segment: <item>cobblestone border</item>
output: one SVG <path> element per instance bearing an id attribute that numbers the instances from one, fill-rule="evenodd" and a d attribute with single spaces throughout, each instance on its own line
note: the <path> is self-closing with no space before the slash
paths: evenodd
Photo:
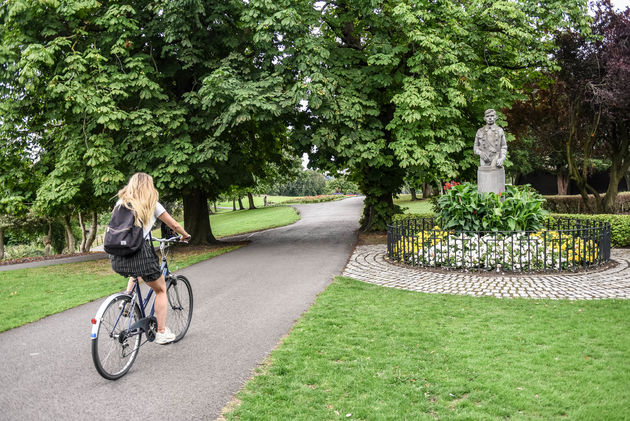
<path id="1" fill-rule="evenodd" d="M 387 250 L 385 245 L 369 245 L 356 247 L 342 275 L 373 284 L 418 292 L 481 296 L 491 296 L 503 298 L 520 298 L 588 300 L 609 298 L 630 299 L 630 249 L 611 249 L 611 259 L 618 264 L 602 270 L 571 273 L 537 274 L 498 274 L 494 276 L 462 272 L 436 272 L 393 264 L 386 259 Z"/>

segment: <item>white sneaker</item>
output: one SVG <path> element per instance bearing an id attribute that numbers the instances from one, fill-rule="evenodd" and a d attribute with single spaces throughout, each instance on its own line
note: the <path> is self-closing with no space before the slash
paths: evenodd
<path id="1" fill-rule="evenodd" d="M 164 332 L 160 333 L 161 332 L 157 332 L 156 335 L 154 342 L 158 344 L 166 344 L 170 343 L 174 341 L 176 337 L 176 335 L 172 333 L 168 327 L 166 327 Z"/>

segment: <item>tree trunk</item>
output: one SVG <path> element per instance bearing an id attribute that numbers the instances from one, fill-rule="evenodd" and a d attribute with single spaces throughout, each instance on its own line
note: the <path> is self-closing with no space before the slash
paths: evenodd
<path id="1" fill-rule="evenodd" d="M 91 216 L 91 227 L 89 231 L 89 235 L 86 242 L 85 251 L 88 252 L 91 250 L 92 245 L 94 242 L 96 238 L 98 226 L 98 215 L 96 211 L 92 211 Z"/>
<path id="2" fill-rule="evenodd" d="M 418 200 L 415 188 L 410 188 L 411 198 L 412 201 L 416 201 Z"/>
<path id="3" fill-rule="evenodd" d="M 184 215 L 184 228 L 191 236 L 190 244 L 197 245 L 218 243 L 218 242 L 212 233 L 210 223 L 208 204 L 206 194 L 201 190 L 197 189 L 183 195 Z"/>
<path id="4" fill-rule="evenodd" d="M 80 211 L 78 214 L 79 223 L 81 230 L 81 240 L 80 247 L 79 249 L 81 253 L 86 252 L 87 233 L 83 219 L 82 213 Z"/>
<path id="5" fill-rule="evenodd" d="M 47 257 L 50 253 L 51 246 L 52 242 L 52 224 L 50 220 L 46 223 L 48 223 L 48 232 L 46 236 L 44 236 L 43 241 L 45 248 L 45 254 Z"/>
<path id="6" fill-rule="evenodd" d="M 401 208 L 393 203 L 392 192 L 398 192 L 403 184 L 404 171 L 396 167 L 373 167 L 366 165 L 353 177 L 358 184 L 361 191 L 365 196 L 363 214 L 360 222 L 362 231 L 385 231 L 394 214 L 400 212 Z"/>
<path id="7" fill-rule="evenodd" d="M 565 174 L 559 172 L 558 174 L 557 172 L 557 194 L 560 195 L 567 195 L 568 193 L 568 189 L 570 178 Z"/>
<path id="8" fill-rule="evenodd" d="M 243 205 L 242 198 L 243 197 L 239 196 L 238 197 L 239 210 L 243 210 L 245 209 Z"/>
<path id="9" fill-rule="evenodd" d="M 217 213 L 217 204 L 216 199 L 213 203 L 214 212 Z"/>
<path id="10" fill-rule="evenodd" d="M 587 182 L 587 164 L 590 158 L 590 153 L 587 148 L 583 149 L 582 170 L 581 172 L 578 162 L 577 154 L 572 150 L 575 142 L 575 129 L 571 128 L 568 141 L 566 143 L 566 156 L 567 158 L 569 175 L 576 183 L 586 210 L 592 213 L 593 210 L 589 202 L 588 191 L 590 190 L 594 195 L 597 203 L 599 198 L 599 193 L 590 186 Z"/>
<path id="11" fill-rule="evenodd" d="M 0 260 L 4 259 L 4 227 L 0 227 Z"/>
<path id="12" fill-rule="evenodd" d="M 366 195 L 363 213 L 360 223 L 361 223 L 360 229 L 363 231 L 385 231 L 387 223 L 391 222 L 391 216 L 396 213 L 396 208 L 393 202 L 393 198 L 391 193 L 378 196 L 374 196 L 370 197 Z"/>
<path id="13" fill-rule="evenodd" d="M 247 192 L 248 199 L 249 203 L 249 209 L 256 209 L 254 202 L 254 200 L 253 196 L 251 192 Z"/>
<path id="14" fill-rule="evenodd" d="M 66 215 L 62 218 L 65 231 L 66 247 L 69 254 L 75 253 L 76 249 L 76 240 L 72 232 L 71 225 L 71 215 Z"/>
<path id="15" fill-rule="evenodd" d="M 236 211 L 236 199 L 234 196 L 232 200 L 233 204 L 233 211 Z"/>
<path id="16" fill-rule="evenodd" d="M 604 213 L 615 213 L 615 204 L 618 193 L 618 186 L 626 174 L 630 165 L 630 160 L 624 162 L 621 157 L 617 157 L 613 162 L 609 174 L 609 184 L 605 195 L 601 202 L 601 208 Z"/>
<path id="17" fill-rule="evenodd" d="M 433 193 L 433 186 L 429 183 L 424 182 L 422 186 L 422 195 L 423 199 L 426 199 L 432 197 Z"/>

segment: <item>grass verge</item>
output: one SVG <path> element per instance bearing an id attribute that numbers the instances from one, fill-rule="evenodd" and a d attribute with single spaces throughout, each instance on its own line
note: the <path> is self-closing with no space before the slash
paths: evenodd
<path id="1" fill-rule="evenodd" d="M 411 195 L 406 195 L 402 194 L 396 199 L 394 199 L 394 203 L 402 207 L 404 213 L 416 213 L 420 214 L 431 213 L 433 212 L 433 208 L 429 199 L 418 200 L 414 201 L 411 200 Z"/>
<path id="2" fill-rule="evenodd" d="M 94 300 L 123 289 L 127 280 L 112 272 L 108 259 L 28 269 L 22 269 L 0 272 L 0 332 L 16 327 Z M 270 207 L 265 208 L 219 214 L 210 216 L 214 235 L 221 237 L 287 225 L 299 220 L 299 216 L 292 207 Z M 175 253 L 176 261 L 169 259 L 169 265 L 174 271 L 232 250 L 243 245 L 224 244 L 219 246 L 197 247 L 179 247 Z M 160 236 L 159 229 L 153 232 L 155 236 Z"/>
<path id="3" fill-rule="evenodd" d="M 282 203 L 295 198 L 290 196 L 277 196 L 267 195 L 267 205 L 278 204 Z M 263 207 L 265 204 L 264 199 L 265 195 L 256 195 L 253 197 L 254 201 L 254 205 L 257 207 Z M 234 203 L 230 200 L 225 201 L 217 202 L 217 207 L 223 207 L 232 208 L 233 204 Z M 243 207 L 249 208 L 249 203 L 247 197 L 242 198 Z M 238 200 L 236 205 L 238 209 Z"/>
<path id="4" fill-rule="evenodd" d="M 224 418 L 244 420 L 290 419 L 294 420 L 329 419 L 401 420 L 446 419 L 452 420 L 545 419 L 615 420 L 626 419 L 630 403 L 627 392 L 630 388 L 630 330 L 627 323 L 630 312 L 630 302 L 618 300 L 583 301 L 562 301 L 484 298 L 426 294 L 384 288 L 345 278 L 337 278 L 293 328 L 292 332 L 271 355 L 271 364 L 262 368 L 235 398 L 241 402 Z"/>
<path id="5" fill-rule="evenodd" d="M 125 288 L 127 280 L 113 272 L 108 259 L 0 272 L 0 332 L 19 326 L 100 298 Z M 182 249 L 175 252 L 177 259 L 175 264 L 169 259 L 169 267 L 179 269 L 233 250 L 243 245 L 234 245 L 199 247 L 190 250 Z"/>
<path id="6" fill-rule="evenodd" d="M 300 219 L 295 209 L 289 206 L 281 206 L 279 207 L 270 207 L 216 214 L 210 215 L 210 221 L 213 233 L 217 238 L 277 227 L 288 225 L 297 221 Z"/>

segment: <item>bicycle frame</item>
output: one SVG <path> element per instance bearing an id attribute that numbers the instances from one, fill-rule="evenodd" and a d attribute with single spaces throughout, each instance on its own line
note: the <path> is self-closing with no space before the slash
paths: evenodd
<path id="1" fill-rule="evenodd" d="M 131 336 L 144 332 L 145 334 L 150 331 L 149 325 L 154 315 L 154 310 L 155 302 L 151 307 L 151 309 L 147 315 L 146 309 L 153 294 L 153 289 L 150 289 L 144 298 L 137 278 L 134 278 L 134 286 L 131 292 L 132 298 L 130 304 L 138 303 L 142 318 L 131 325 L 131 317 L 128 321 L 128 325 L 125 330 Z M 167 247 L 165 242 L 160 241 L 161 260 L 160 271 L 164 276 L 166 283 L 166 288 L 168 288 L 169 282 L 168 276 L 170 272 L 167 261 L 167 255 L 165 251 Z M 95 340 L 104 311 L 107 306 L 103 303 L 92 322 L 92 327 L 91 338 Z M 111 335 L 120 322 L 124 309 L 121 309 L 120 313 L 112 329 Z M 122 295 L 128 295 L 125 293 L 119 293 L 111 295 L 106 302 L 108 302 Z M 167 242 L 174 239 L 168 239 Z"/>

